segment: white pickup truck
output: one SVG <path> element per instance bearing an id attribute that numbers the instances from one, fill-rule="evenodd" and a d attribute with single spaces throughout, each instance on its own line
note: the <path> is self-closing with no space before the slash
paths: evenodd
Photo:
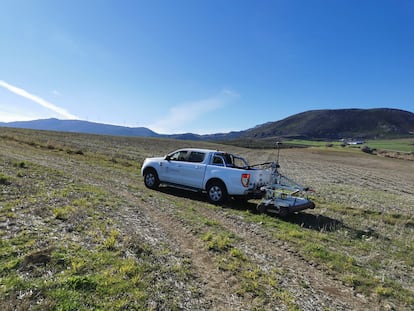
<path id="1" fill-rule="evenodd" d="M 205 191 L 210 202 L 220 204 L 226 201 L 228 197 L 237 197 L 245 199 L 262 197 L 263 192 L 260 188 L 270 182 L 271 175 L 268 170 L 264 170 L 252 168 L 244 158 L 217 150 L 188 148 L 177 150 L 163 157 L 146 158 L 142 166 L 141 172 L 144 177 L 145 186 L 151 189 L 157 188 L 161 184 L 197 191 Z"/>

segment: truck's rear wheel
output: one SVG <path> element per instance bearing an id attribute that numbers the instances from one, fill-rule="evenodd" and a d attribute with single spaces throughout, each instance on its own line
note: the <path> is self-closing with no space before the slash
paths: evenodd
<path id="1" fill-rule="evenodd" d="M 226 187 L 225 186 L 222 182 L 218 181 L 212 181 L 207 187 L 207 193 L 209 201 L 214 204 L 221 204 L 225 202 L 226 201 L 228 196 Z"/>
<path id="2" fill-rule="evenodd" d="M 156 171 L 153 169 L 147 169 L 144 173 L 144 183 L 147 188 L 154 189 L 158 187 L 160 182 Z"/>

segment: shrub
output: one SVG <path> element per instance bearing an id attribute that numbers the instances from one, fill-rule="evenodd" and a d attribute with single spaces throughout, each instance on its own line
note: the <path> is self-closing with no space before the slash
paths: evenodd
<path id="1" fill-rule="evenodd" d="M 0 185 L 10 185 L 11 183 L 8 176 L 1 173 L 0 174 Z"/>
<path id="2" fill-rule="evenodd" d="M 366 153 L 371 154 L 374 152 L 374 149 L 372 149 L 369 147 L 365 145 L 361 148 L 361 151 Z"/>
<path id="3" fill-rule="evenodd" d="M 71 214 L 73 213 L 74 209 L 72 206 L 67 206 L 63 207 L 58 207 L 53 210 L 53 214 L 55 218 L 60 220 L 64 221 L 68 220 Z"/>
<path id="4" fill-rule="evenodd" d="M 26 169 L 28 168 L 27 164 L 23 161 L 19 161 L 21 162 L 17 162 L 13 164 L 13 166 L 19 168 Z"/>
<path id="5" fill-rule="evenodd" d="M 84 152 L 81 150 L 73 150 L 69 149 L 66 151 L 68 153 L 66 154 L 75 155 L 73 154 L 78 155 L 84 155 Z"/>
<path id="6" fill-rule="evenodd" d="M 110 234 L 108 238 L 103 242 L 104 247 L 109 250 L 115 250 L 117 241 L 118 238 L 120 233 L 117 230 L 113 229 Z"/>

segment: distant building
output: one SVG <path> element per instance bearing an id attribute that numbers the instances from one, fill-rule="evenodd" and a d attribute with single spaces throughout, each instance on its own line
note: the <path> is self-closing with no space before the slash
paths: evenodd
<path id="1" fill-rule="evenodd" d="M 347 141 L 347 144 L 350 145 L 361 145 L 365 143 L 365 141 L 359 140 L 350 140 L 352 141 Z"/>

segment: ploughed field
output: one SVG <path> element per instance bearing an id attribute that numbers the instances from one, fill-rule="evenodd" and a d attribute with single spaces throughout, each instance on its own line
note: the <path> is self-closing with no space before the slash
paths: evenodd
<path id="1" fill-rule="evenodd" d="M 357 151 L 342 151 L 319 148 L 281 150 L 280 157 L 281 172 L 314 190 L 311 196 L 317 208 L 284 218 L 254 212 L 258 201 L 243 203 L 230 201 L 223 207 L 209 204 L 204 195 L 163 187 L 156 191 L 145 188 L 139 171 L 144 157 L 162 155 L 182 147 L 198 147 L 220 149 L 244 156 L 253 164 L 275 160 L 275 150 L 253 150 L 207 143 L 157 139 L 116 137 L 0 128 L 0 310 L 7 310 L 138 310 L 142 309 L 235 310 L 412 310 L 414 305 L 414 162 L 373 156 Z"/>

